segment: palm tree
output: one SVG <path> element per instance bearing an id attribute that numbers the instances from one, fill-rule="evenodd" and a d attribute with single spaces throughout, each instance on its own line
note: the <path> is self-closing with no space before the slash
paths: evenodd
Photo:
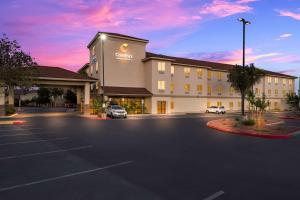
<path id="1" fill-rule="evenodd" d="M 264 71 L 255 67 L 252 63 L 249 67 L 248 65 L 244 67 L 239 65 L 237 65 L 230 70 L 228 76 L 228 82 L 230 82 L 232 87 L 236 90 L 240 92 L 241 96 L 241 109 L 242 115 L 245 115 L 244 104 L 245 106 L 245 98 L 246 94 L 249 90 L 253 91 L 253 87 L 256 83 L 260 83 L 259 82 L 264 75 Z"/>

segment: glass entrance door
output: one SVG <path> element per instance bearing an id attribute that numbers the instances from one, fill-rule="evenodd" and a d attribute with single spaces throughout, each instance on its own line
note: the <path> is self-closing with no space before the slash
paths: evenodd
<path id="1" fill-rule="evenodd" d="M 166 101 L 157 101 L 157 114 L 166 114 Z"/>

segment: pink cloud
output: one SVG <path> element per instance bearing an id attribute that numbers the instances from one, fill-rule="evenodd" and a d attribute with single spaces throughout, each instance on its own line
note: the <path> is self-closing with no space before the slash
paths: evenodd
<path id="1" fill-rule="evenodd" d="M 281 16 L 290 17 L 297 20 L 300 20 L 300 13 L 293 12 L 285 10 L 280 10 L 278 11 L 280 15 Z"/>
<path id="2" fill-rule="evenodd" d="M 250 3 L 257 1 L 255 0 L 246 0 L 232 1 L 234 2 L 227 0 L 213 0 L 212 3 L 206 5 L 202 7 L 200 13 L 203 14 L 209 14 L 214 15 L 218 17 L 225 17 L 240 13 L 248 12 L 254 9 L 247 4 Z"/>

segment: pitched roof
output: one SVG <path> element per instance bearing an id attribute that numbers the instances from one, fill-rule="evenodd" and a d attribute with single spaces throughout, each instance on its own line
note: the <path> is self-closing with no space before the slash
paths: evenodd
<path id="1" fill-rule="evenodd" d="M 126 96 L 152 96 L 152 93 L 147 90 L 146 88 L 128 87 L 119 87 L 109 86 L 105 86 L 104 89 L 104 93 L 108 95 L 112 95 L 121 96 L 119 95 Z"/>
<path id="2" fill-rule="evenodd" d="M 98 32 L 87 46 L 88 48 L 92 45 L 99 35 L 104 34 L 111 37 L 121 38 L 131 40 L 136 40 L 141 42 L 148 43 L 149 41 L 149 40 L 141 38 L 131 36 L 117 33 L 107 32 Z"/>
<path id="3" fill-rule="evenodd" d="M 173 63 L 179 64 L 196 66 L 200 67 L 206 67 L 210 68 L 214 70 L 222 70 L 227 71 L 233 68 L 235 65 L 207 61 L 192 59 L 178 57 L 162 55 L 163 54 L 157 54 L 149 52 L 146 52 L 146 58 L 143 60 L 147 61 L 146 60 L 154 58 L 170 60 Z M 269 70 L 264 70 L 264 72 L 268 75 L 275 76 L 279 76 L 291 78 L 298 78 L 293 76 L 292 76 L 276 72 L 268 71 Z"/>
<path id="4" fill-rule="evenodd" d="M 88 80 L 92 81 L 96 80 L 96 79 L 86 76 L 82 74 L 77 73 L 63 68 L 58 67 L 46 66 L 36 66 L 35 68 L 37 71 L 37 78 L 50 78 L 63 79 L 67 79 L 84 80 Z"/>

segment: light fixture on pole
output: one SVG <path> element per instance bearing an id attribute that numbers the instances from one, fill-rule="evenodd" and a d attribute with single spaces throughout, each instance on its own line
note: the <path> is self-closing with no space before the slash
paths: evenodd
<path id="1" fill-rule="evenodd" d="M 105 108 L 104 95 L 104 89 L 105 85 L 104 78 L 104 69 L 105 71 L 104 62 L 104 41 L 105 41 L 107 37 L 106 35 L 102 33 L 100 36 L 101 43 L 102 61 L 102 102 L 103 100 L 102 108 Z"/>
<path id="2" fill-rule="evenodd" d="M 246 35 L 246 25 L 250 25 L 251 23 L 251 22 L 246 20 L 243 18 L 239 18 L 238 20 L 243 23 L 243 67 L 245 67 L 245 47 L 246 37 L 245 39 Z"/>

